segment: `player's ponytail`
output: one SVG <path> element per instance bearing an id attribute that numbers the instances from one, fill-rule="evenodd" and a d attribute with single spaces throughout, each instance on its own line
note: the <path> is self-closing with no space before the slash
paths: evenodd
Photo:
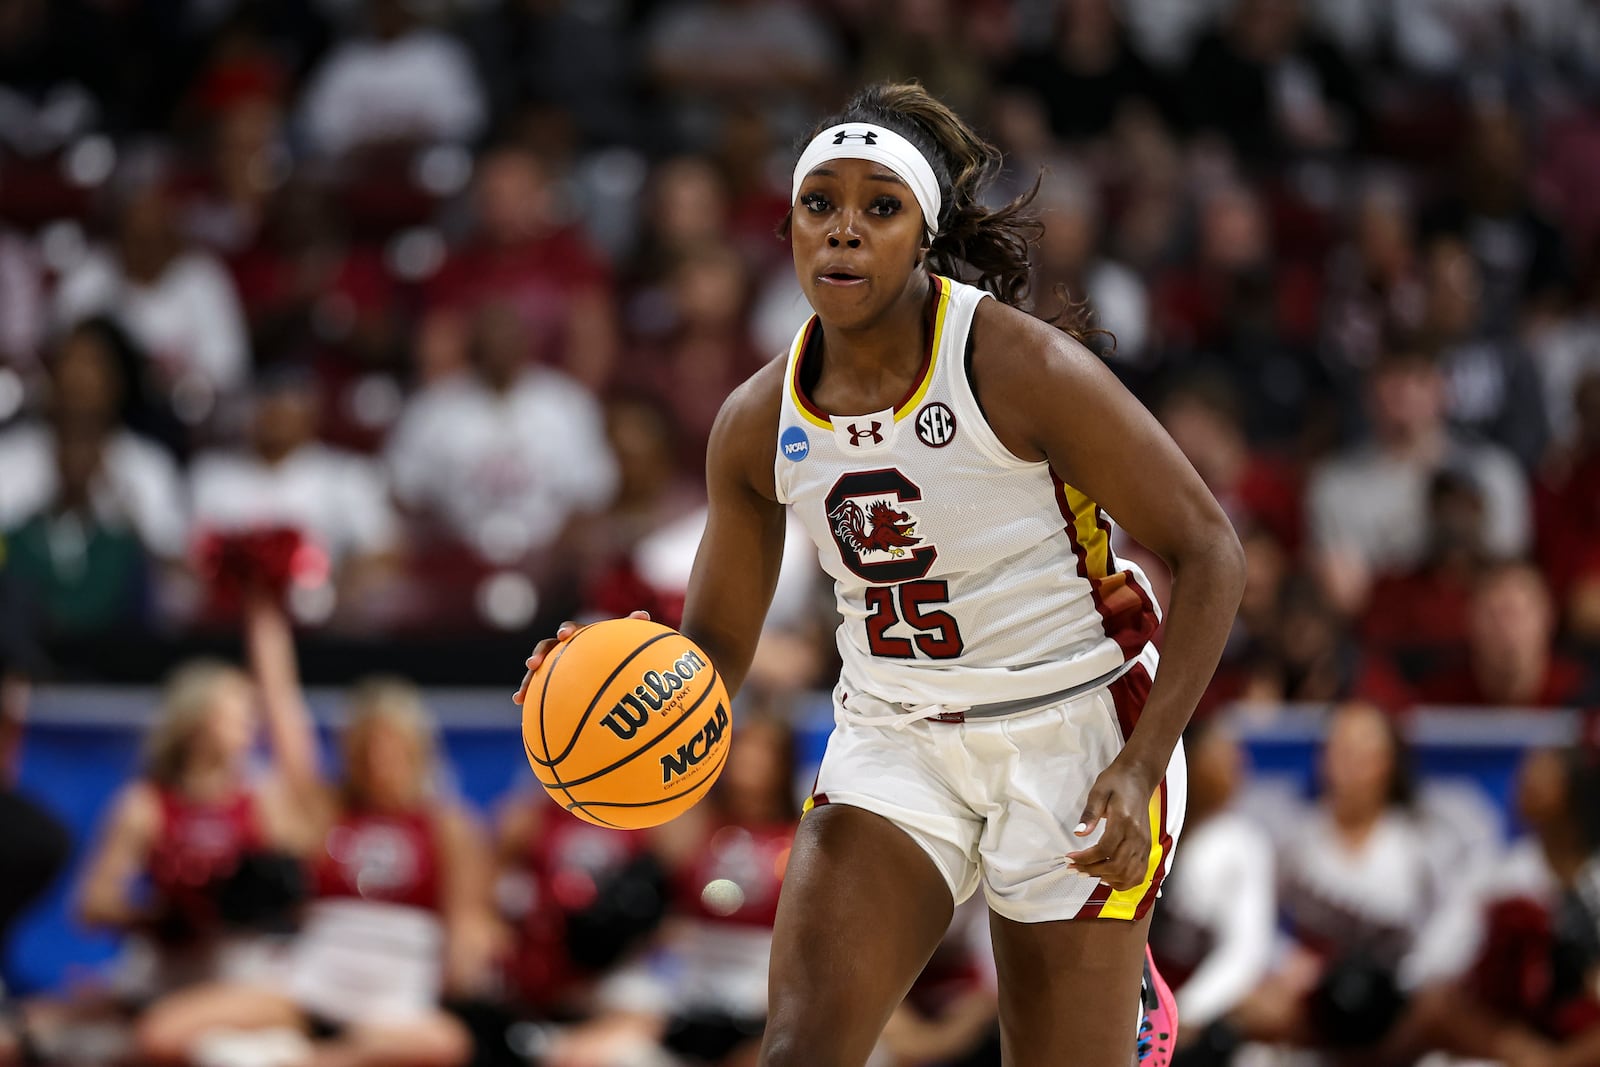
<path id="1" fill-rule="evenodd" d="M 818 125 L 817 131 L 845 122 L 862 122 L 882 126 L 902 135 L 926 157 L 938 181 L 943 204 L 928 256 L 930 270 L 976 284 L 1010 306 L 1022 306 L 1027 295 L 1031 270 L 1031 248 L 1042 232 L 1042 223 L 1028 210 L 1039 188 L 1039 181 L 1012 202 L 997 208 L 986 207 L 981 198 L 1002 167 L 1000 150 L 983 140 L 963 119 L 916 82 L 885 83 L 871 85 L 854 94 L 841 112 Z M 1050 321 L 1081 341 L 1094 332 L 1085 303 L 1062 300 L 1062 310 Z"/>

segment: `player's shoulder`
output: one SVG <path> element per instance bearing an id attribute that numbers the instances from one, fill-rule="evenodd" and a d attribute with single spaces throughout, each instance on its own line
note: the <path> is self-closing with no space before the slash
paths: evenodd
<path id="1" fill-rule="evenodd" d="M 778 428 L 781 417 L 786 360 L 776 356 L 730 393 L 721 408 L 711 433 L 707 459 L 709 477 L 746 483 L 764 497 L 776 499 L 772 470 L 776 460 Z"/>
<path id="2" fill-rule="evenodd" d="M 725 444 L 753 444 L 768 439 L 775 440 L 781 413 L 786 361 L 782 356 L 772 359 L 732 391 L 721 406 L 713 433 L 713 440 Z"/>
<path id="3" fill-rule="evenodd" d="M 1003 381 L 1037 385 L 1041 375 L 1079 376 L 1103 369 L 1099 358 L 1071 335 L 1029 313 L 995 299 L 980 300 L 975 310 L 970 336 L 974 372 Z"/>

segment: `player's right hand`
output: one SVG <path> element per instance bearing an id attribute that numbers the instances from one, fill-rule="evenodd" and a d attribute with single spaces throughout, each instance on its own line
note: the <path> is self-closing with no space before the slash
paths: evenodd
<path id="1" fill-rule="evenodd" d="M 577 623 L 569 620 L 562 623 L 558 628 L 555 637 L 541 640 L 525 662 L 526 672 L 518 689 L 513 696 L 513 702 L 519 705 L 524 703 L 528 689 L 535 673 L 546 657 L 557 645 L 570 639 L 580 628 Z M 649 621 L 650 617 L 649 613 L 643 610 L 631 612 L 628 618 Z"/>

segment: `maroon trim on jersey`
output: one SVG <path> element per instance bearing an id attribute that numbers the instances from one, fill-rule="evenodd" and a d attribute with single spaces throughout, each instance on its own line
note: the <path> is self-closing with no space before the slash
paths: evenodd
<path id="1" fill-rule="evenodd" d="M 918 369 L 910 385 L 902 397 L 891 408 L 897 413 L 911 401 L 922 387 L 929 373 L 936 347 L 940 340 L 936 326 L 938 309 L 945 282 L 938 276 L 933 274 L 930 278 L 931 299 L 927 307 L 925 317 L 928 342 Z M 805 411 L 824 422 L 831 422 L 833 416 L 815 404 L 805 387 L 807 359 L 812 351 L 813 340 L 817 339 L 819 319 L 814 315 L 806 324 L 794 370 L 793 393 Z"/>
<path id="2" fill-rule="evenodd" d="M 1096 505 L 1095 511 L 1096 523 L 1106 538 L 1109 573 L 1126 575 L 1126 586 L 1138 596 L 1141 606 L 1138 626 L 1120 628 L 1112 635 L 1124 652 L 1125 662 L 1136 657 L 1153 636 L 1159 624 L 1159 616 L 1144 586 L 1135 579 L 1130 571 L 1123 570 L 1114 550 L 1114 543 L 1108 515 L 1102 507 Z"/>
<path id="3" fill-rule="evenodd" d="M 1104 509 L 1095 504 L 1095 525 L 1106 542 L 1107 573 L 1101 576 L 1090 573 L 1088 550 L 1079 537 L 1076 518 L 1066 496 L 1067 484 L 1052 467 L 1050 473 L 1055 501 L 1064 522 L 1064 530 L 1076 560 L 1078 574 L 1089 583 L 1093 604 L 1102 621 L 1102 632 L 1121 648 L 1126 663 L 1141 653 L 1159 625 L 1158 618 L 1149 596 L 1130 571 L 1122 570 L 1112 547 L 1110 525 Z M 1113 594 L 1125 596 L 1121 590 L 1130 589 L 1137 598 L 1139 609 L 1136 613 L 1110 607 L 1107 600 L 1107 586 Z"/>
<path id="4" fill-rule="evenodd" d="M 1130 739 L 1148 698 L 1152 683 L 1151 677 L 1143 664 L 1135 664 L 1107 687 L 1113 701 L 1124 742 Z"/>

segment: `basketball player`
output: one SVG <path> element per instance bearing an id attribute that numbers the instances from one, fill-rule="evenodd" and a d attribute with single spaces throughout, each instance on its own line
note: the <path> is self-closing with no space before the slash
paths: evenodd
<path id="1" fill-rule="evenodd" d="M 950 923 L 953 905 L 982 887 L 991 912 L 1004 1056 L 1011 1065 L 1124 1065 L 1133 1058 L 1149 912 L 1169 862 L 1184 812 L 1184 764 L 1178 739 L 1217 661 L 1243 586 L 1242 550 L 1227 518 L 1172 441 L 1075 336 L 1016 309 L 1028 274 L 1028 198 L 991 210 L 981 196 L 999 166 L 999 154 L 918 85 L 867 87 L 806 146 L 795 169 L 789 232 L 798 279 L 814 311 L 784 359 L 766 366 L 727 399 L 707 455 L 710 515 L 690 583 L 682 629 L 707 650 L 732 693 L 744 681 L 778 571 L 787 506 L 802 521 L 835 583 L 842 673 L 834 695 L 836 725 L 785 877 L 776 925 L 763 1065 L 859 1066 Z M 1151 640 L 1160 616 L 1143 574 L 1111 551 L 1112 516 L 1170 565 L 1174 578 L 1161 672 Z M 527 663 L 535 668 L 553 642 L 543 642 Z"/>

